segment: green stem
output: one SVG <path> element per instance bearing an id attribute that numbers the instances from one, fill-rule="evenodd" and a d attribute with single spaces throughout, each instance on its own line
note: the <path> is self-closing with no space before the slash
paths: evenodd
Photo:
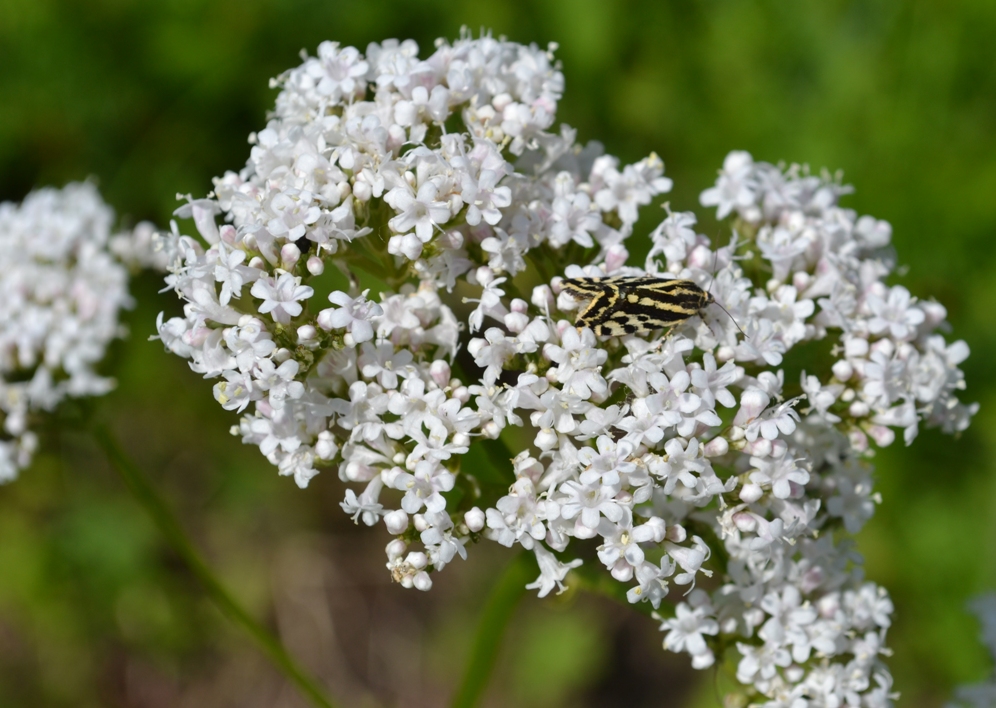
<path id="1" fill-rule="evenodd" d="M 511 561 L 488 597 L 480 618 L 470 655 L 461 684 L 451 704 L 453 708 L 471 708 L 477 704 L 488 682 L 498 655 L 501 638 L 518 602 L 525 592 L 524 586 L 529 580 L 534 568 L 530 554 L 522 552 Z"/>
<path id="2" fill-rule="evenodd" d="M 315 706 L 322 708 L 333 708 L 333 704 L 317 681 L 305 672 L 272 634 L 250 615 L 224 587 L 201 557 L 166 504 L 135 464 L 129 459 L 106 426 L 99 426 L 95 431 L 96 439 L 130 491 L 151 517 L 170 546 L 202 584 L 212 600 L 224 614 L 247 633 L 281 673 Z"/>

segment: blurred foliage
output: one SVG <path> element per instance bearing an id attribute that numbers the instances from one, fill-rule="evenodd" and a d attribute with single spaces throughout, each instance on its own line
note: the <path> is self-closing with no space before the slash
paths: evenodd
<path id="1" fill-rule="evenodd" d="M 895 280 L 948 306 L 955 336 L 970 343 L 967 399 L 983 403 L 973 427 L 958 441 L 925 431 L 909 450 L 897 445 L 878 454 L 881 507 L 859 539 L 869 575 L 889 588 L 897 605 L 892 665 L 905 705 L 940 706 L 954 683 L 977 679 L 987 664 L 964 598 L 996 584 L 996 325 L 996 247 L 996 67 L 990 42 L 996 31 L 996 5 L 987 1 L 786 3 L 727 0 L 536 0 L 456 1 L 226 0 L 6 0 L 0 8 L 0 199 L 20 200 L 32 187 L 93 177 L 127 224 L 146 218 L 166 226 L 179 193 L 206 194 L 212 177 L 245 164 L 248 133 L 262 127 L 274 95 L 267 82 L 327 38 L 361 47 L 388 37 L 414 37 L 426 53 L 437 36 L 456 37 L 461 25 L 489 29 L 520 42 L 557 43 L 568 86 L 559 117 L 628 161 L 656 150 L 677 186 L 669 199 L 677 209 L 691 209 L 730 149 L 749 149 L 757 159 L 841 169 L 857 190 L 849 205 L 893 223 L 895 246 L 908 272 Z M 302 706 L 300 700 L 212 607 L 78 426 L 81 415 L 108 421 L 168 499 L 226 582 L 347 705 L 440 705 L 458 683 L 478 610 L 507 553 L 483 546 L 439 577 L 428 596 L 391 586 L 382 567 L 383 530 L 355 530 L 337 507 L 342 492 L 334 475 L 322 475 L 302 492 L 226 431 L 236 420 L 213 402 L 209 385 L 148 339 L 157 311 L 178 309 L 151 276 L 133 284 L 138 306 L 127 317 L 132 337 L 117 344 L 106 369 L 120 382 L 115 392 L 86 409 L 62 411 L 48 422 L 42 454 L 20 480 L 0 491 L 0 706 Z M 716 705 L 717 691 L 711 672 L 693 673 L 682 658 L 661 652 L 655 625 L 644 616 L 603 600 L 577 595 L 549 603 L 526 599 L 511 628 L 488 696 L 490 705 Z M 653 207 L 644 214 L 644 234 L 658 218 Z"/>

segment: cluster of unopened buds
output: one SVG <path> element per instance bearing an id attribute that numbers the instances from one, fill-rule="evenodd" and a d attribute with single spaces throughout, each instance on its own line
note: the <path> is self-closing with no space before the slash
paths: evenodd
<path id="1" fill-rule="evenodd" d="M 491 38 L 465 36 L 421 59 L 414 41 L 371 44 L 364 53 L 330 42 L 278 79 L 276 109 L 265 129 L 254 135 L 247 166 L 217 179 L 210 199 L 190 199 L 177 215 L 193 218 L 197 238 L 172 231 L 168 283 L 184 301 L 184 316 L 159 320 L 160 340 L 213 384 L 218 403 L 243 415 L 235 431 L 302 487 L 326 467 L 350 485 L 341 507 L 358 522 L 387 527 L 388 569 L 399 584 L 427 591 L 437 573 L 481 538 L 529 550 L 537 557 L 539 595 L 563 588 L 584 540 L 596 545 L 598 559 L 634 603 L 647 602 L 660 612 L 665 648 L 688 653 L 697 668 L 712 666 L 719 652 L 738 651 L 737 676 L 752 703 L 885 706 L 892 700 L 891 677 L 881 660 L 893 607 L 885 591 L 864 578 L 851 540 L 876 508 L 868 455 L 900 432 L 908 445 L 923 425 L 961 432 L 976 408 L 957 401 L 967 346 L 943 339 L 944 308 L 883 282 L 895 266 L 889 225 L 838 205 L 847 188 L 828 176 L 756 162 L 745 152 L 730 153 L 716 183 L 700 199 L 730 225 L 728 243 L 720 246 L 696 231 L 693 213 L 669 211 L 655 231 L 644 268 L 629 266 L 625 244 L 641 208 L 672 187 L 656 155 L 626 166 L 594 144 L 579 145 L 571 128 L 552 129 L 564 79 L 550 51 Z M 647 276 L 692 281 L 716 300 L 666 332 L 601 337 L 574 322 L 579 303 L 561 287 L 564 278 Z M 833 366 L 786 380 L 782 362 L 803 342 L 819 342 Z M 473 445 L 509 450 L 487 474 L 461 463 Z"/>

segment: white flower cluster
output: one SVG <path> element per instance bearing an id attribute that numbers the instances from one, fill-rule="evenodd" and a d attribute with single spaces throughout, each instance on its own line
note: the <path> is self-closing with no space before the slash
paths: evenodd
<path id="1" fill-rule="evenodd" d="M 827 177 L 755 162 L 745 153 L 731 153 L 717 183 L 701 200 L 734 220 L 732 242 L 719 248 L 696 231 L 693 213 L 671 213 L 655 231 L 645 269 L 627 267 L 625 245 L 640 207 L 671 187 L 656 156 L 623 167 L 596 146 L 578 147 L 570 128 L 549 133 L 564 80 L 547 52 L 509 42 L 467 36 L 421 60 L 413 42 L 371 44 L 365 54 L 330 43 L 278 80 L 277 113 L 257 136 L 247 168 L 217 180 L 214 199 L 191 200 L 177 214 L 192 217 L 203 242 L 175 232 L 171 285 L 184 300 L 184 316 L 159 322 L 160 339 L 214 384 L 215 397 L 225 408 L 245 413 L 236 432 L 302 486 L 327 465 L 353 484 L 341 506 L 355 520 L 389 530 L 388 567 L 399 584 L 427 590 L 432 576 L 481 537 L 534 552 L 541 572 L 533 587 L 545 596 L 582 563 L 570 541 L 594 538 L 599 562 L 628 589 L 628 600 L 659 607 L 673 584 L 685 589 L 662 626 L 667 649 L 687 652 L 697 668 L 714 664 L 716 652 L 735 648 L 741 656 L 737 675 L 753 703 L 888 705 L 892 680 L 880 660 L 892 607 L 884 590 L 862 580 L 861 561 L 848 541 L 874 511 L 870 444 L 889 445 L 899 428 L 910 443 L 922 422 L 956 433 L 975 411 L 956 400 L 968 347 L 937 335 L 946 311 L 883 282 L 892 265 L 889 225 L 838 206 L 846 189 Z M 572 322 L 577 303 L 561 290 L 562 277 L 647 275 L 695 281 L 730 313 L 710 305 L 663 336 L 599 337 Z M 461 457 L 482 437 L 515 450 L 494 463 L 505 482 L 461 464 Z M 802 342 L 812 342 L 833 365 L 786 382 L 782 361 Z M 359 286 L 358 269 L 389 285 L 374 298 Z M 330 264 L 348 276 L 348 292 L 334 289 Z"/>
<path id="2" fill-rule="evenodd" d="M 429 498 L 434 512 L 453 483 L 451 456 L 466 452 L 471 433 L 485 426 L 495 436 L 502 426 L 470 404 L 474 393 L 450 374 L 461 325 L 438 293 L 483 289 L 468 320 L 477 329 L 486 316 L 525 319 L 528 302 L 502 303 L 511 277 L 527 269 L 527 259 L 542 259 L 556 274 L 561 254 L 611 252 L 619 263 L 626 258 L 619 244 L 629 234 L 639 206 L 671 187 L 656 156 L 625 167 L 593 145 L 580 149 L 570 128 L 549 134 L 564 81 L 548 51 L 485 37 L 465 37 L 452 46 L 441 41 L 430 58 L 420 59 L 414 41 L 371 44 L 365 54 L 326 41 L 315 56 L 279 78 L 276 114 L 256 136 L 247 167 L 216 180 L 215 199 L 191 200 L 177 215 L 192 217 L 205 244 L 174 232 L 172 286 L 186 302 L 184 317 L 159 322 L 160 337 L 169 349 L 192 360 L 194 370 L 219 381 L 214 395 L 229 410 L 244 411 L 241 434 L 303 487 L 321 466 L 338 466 L 344 479 L 374 484 L 359 499 L 368 520 L 384 514 L 376 500 L 382 485 L 406 491 L 405 509 L 417 511 Z M 371 300 L 356 285 L 355 269 L 374 274 L 399 290 Z M 331 291 L 330 264 L 349 274 L 352 289 Z M 214 217 L 221 212 L 228 223 L 218 228 Z"/>
<path id="3" fill-rule="evenodd" d="M 982 626 L 980 638 L 992 657 L 994 662 L 993 670 L 985 680 L 975 684 L 960 686 L 955 689 L 955 701 L 948 704 L 948 708 L 996 708 L 996 593 L 988 593 L 973 599 L 968 606 L 978 618 Z"/>
<path id="4" fill-rule="evenodd" d="M 97 374 L 93 368 L 102 360 L 109 342 L 123 332 L 118 323 L 119 309 L 130 306 L 127 271 L 108 251 L 114 214 L 91 183 L 74 183 L 60 189 L 46 188 L 30 193 L 20 205 L 9 202 L 0 203 L 0 419 L 3 423 L 0 439 L 0 481 L 9 481 L 30 463 L 38 439 L 30 429 L 32 411 L 51 411 L 67 396 L 76 397 L 105 394 L 114 382 Z"/>

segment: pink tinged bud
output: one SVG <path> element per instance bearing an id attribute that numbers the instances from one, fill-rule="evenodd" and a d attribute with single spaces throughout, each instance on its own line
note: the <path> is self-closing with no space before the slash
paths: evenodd
<path id="1" fill-rule="evenodd" d="M 744 392 L 741 397 L 741 407 L 735 419 L 735 423 L 740 424 L 748 423 L 753 420 L 764 411 L 770 401 L 768 394 L 761 390 L 756 388 L 751 388 Z"/>
<path id="2" fill-rule="evenodd" d="M 457 379 L 453 379 L 450 383 L 451 387 L 454 387 L 450 397 L 460 401 L 462 404 L 466 404 L 470 399 L 471 395 L 468 387 L 460 385 L 460 383 Z"/>
<path id="3" fill-rule="evenodd" d="M 430 376 L 435 383 L 441 388 L 446 388 L 450 380 L 451 373 L 451 369 L 448 363 L 444 360 L 435 360 L 430 366 Z"/>
<path id="4" fill-rule="evenodd" d="M 385 515 L 383 520 L 389 533 L 393 535 L 399 535 L 403 533 L 408 529 L 409 523 L 408 515 L 402 510 L 398 509 L 390 512 Z"/>
<path id="5" fill-rule="evenodd" d="M 739 530 L 744 533 L 754 533 L 757 529 L 757 521 L 752 514 L 743 512 L 734 514 L 733 519 L 734 523 Z"/>
<path id="6" fill-rule="evenodd" d="M 767 457 L 771 455 L 773 449 L 772 442 L 764 438 L 759 437 L 753 441 L 748 441 L 743 448 L 744 452 L 751 455 L 761 457 Z"/>
<path id="7" fill-rule="evenodd" d="M 749 483 L 742 486 L 739 496 L 740 499 L 746 503 L 753 503 L 759 500 L 763 495 L 763 489 L 757 484 L 753 483 Z"/>
<path id="8" fill-rule="evenodd" d="M 945 307 L 939 303 L 930 301 L 921 301 L 916 304 L 923 312 L 925 316 L 924 326 L 928 329 L 933 329 L 943 322 L 946 318 L 947 314 Z"/>
<path id="9" fill-rule="evenodd" d="M 413 581 L 413 586 L 417 589 L 424 592 L 430 590 L 432 585 L 432 581 L 428 573 L 423 571 L 416 574 Z"/>
<path id="10" fill-rule="evenodd" d="M 388 131 L 388 139 L 386 146 L 391 150 L 399 149 L 405 143 L 407 136 L 403 127 L 395 123 L 389 126 Z"/>
<path id="11" fill-rule="evenodd" d="M 627 249 L 621 244 L 614 244 L 607 249 L 605 258 L 606 268 L 606 272 L 612 273 L 625 265 L 629 255 Z"/>
<path id="12" fill-rule="evenodd" d="M 475 533 L 481 531 L 485 525 L 485 513 L 479 508 L 475 506 L 467 512 L 464 517 L 464 521 L 470 531 Z"/>
<path id="13" fill-rule="evenodd" d="M 799 292 L 803 292 L 808 288 L 812 281 L 812 277 L 807 273 L 803 271 L 798 271 L 793 276 L 793 285 Z"/>
<path id="14" fill-rule="evenodd" d="M 292 268 L 297 262 L 300 259 L 301 253 L 300 249 L 293 243 L 286 243 L 281 249 L 281 260 L 284 267 L 288 269 Z"/>
<path id="15" fill-rule="evenodd" d="M 853 367 L 847 360 L 838 360 L 832 367 L 832 372 L 838 381 L 845 382 L 851 378 L 854 372 Z"/>
<path id="16" fill-rule="evenodd" d="M 870 411 L 868 404 L 862 401 L 854 401 L 849 407 L 849 414 L 856 418 L 866 417 Z"/>
<path id="17" fill-rule="evenodd" d="M 324 271 L 324 262 L 319 256 L 312 256 L 308 258 L 306 265 L 309 273 L 316 276 L 321 275 Z"/>
<path id="18" fill-rule="evenodd" d="M 687 531 L 680 525 L 675 524 L 667 528 L 665 539 L 675 543 L 681 543 L 685 541 L 687 537 Z"/>
<path id="19" fill-rule="evenodd" d="M 416 530 L 420 532 L 424 532 L 429 526 L 429 525 L 423 514 L 415 514 L 413 520 L 413 524 Z"/>
<path id="20" fill-rule="evenodd" d="M 528 313 L 528 303 L 520 298 L 516 298 L 511 301 L 510 307 L 511 311 L 517 313 Z"/>
<path id="21" fill-rule="evenodd" d="M 393 560 L 398 559 L 407 551 L 407 544 L 403 541 L 399 539 L 394 539 L 386 545 L 386 553 L 389 559 Z"/>
<path id="22" fill-rule="evenodd" d="M 729 450 L 729 444 L 725 437 L 716 437 L 704 445 L 703 450 L 704 457 L 715 457 L 725 455 Z"/>
<path id="23" fill-rule="evenodd" d="M 258 270 L 265 270 L 266 265 L 262 258 L 258 256 L 254 256 L 247 265 L 250 268 Z"/>
<path id="24" fill-rule="evenodd" d="M 848 432 L 849 442 L 856 452 L 860 453 L 865 452 L 868 448 L 868 440 L 866 435 L 860 430 L 852 430 Z"/>
<path id="25" fill-rule="evenodd" d="M 880 447 L 890 446 L 895 439 L 895 434 L 893 430 L 887 427 L 879 425 L 873 425 L 868 428 L 867 432 Z"/>
<path id="26" fill-rule="evenodd" d="M 715 254 L 703 245 L 696 246 L 689 256 L 687 263 L 688 267 L 703 270 L 708 270 L 712 268 L 716 259 Z"/>

